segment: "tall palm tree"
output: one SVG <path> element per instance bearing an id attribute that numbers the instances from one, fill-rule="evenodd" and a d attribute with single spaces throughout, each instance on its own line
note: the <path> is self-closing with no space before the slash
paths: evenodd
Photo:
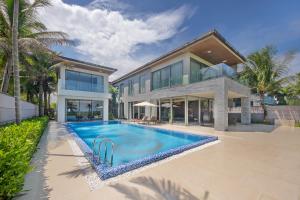
<path id="1" fill-rule="evenodd" d="M 285 77 L 287 74 L 289 64 L 293 58 L 294 53 L 292 52 L 287 53 L 281 60 L 276 57 L 277 50 L 272 46 L 266 46 L 260 50 L 253 53 L 248 56 L 248 61 L 245 63 L 244 68 L 240 75 L 240 79 L 250 86 L 250 88 L 260 96 L 262 106 L 264 110 L 264 115 L 266 118 L 266 109 L 264 103 L 264 98 L 265 94 L 273 94 L 277 92 L 287 80 L 287 77 Z"/>
<path id="2" fill-rule="evenodd" d="M 67 39 L 67 35 L 62 32 L 48 31 L 45 25 L 38 20 L 37 9 L 43 7 L 50 5 L 50 0 L 35 0 L 31 3 L 26 0 L 19 0 L 19 5 L 18 14 L 19 18 L 18 31 L 18 45 L 20 54 L 31 54 L 36 52 L 47 51 L 49 46 L 55 44 L 71 44 L 71 42 Z M 14 0 L 0 0 L 0 53 L 5 61 L 5 66 L 3 72 L 3 79 L 1 85 L 1 92 L 7 93 L 10 79 L 12 74 L 12 29 L 13 10 L 14 4 Z"/>
<path id="3" fill-rule="evenodd" d="M 19 67 L 19 60 L 18 41 L 18 29 L 19 9 L 19 0 L 14 0 L 13 18 L 12 31 L 12 60 L 14 75 L 14 89 L 15 103 L 15 107 L 16 123 L 19 124 L 21 120 L 20 100 L 20 86 Z"/>
<path id="4" fill-rule="evenodd" d="M 39 115 L 42 116 L 47 113 L 49 105 L 48 104 L 48 94 L 52 92 L 55 84 L 56 84 L 56 73 L 50 68 L 56 63 L 55 59 L 56 55 L 52 53 L 38 53 L 40 54 L 35 54 L 31 56 L 26 58 L 26 63 L 24 63 L 26 73 L 28 74 L 25 76 L 29 78 L 26 78 L 37 85 L 38 91 L 38 93 Z"/>

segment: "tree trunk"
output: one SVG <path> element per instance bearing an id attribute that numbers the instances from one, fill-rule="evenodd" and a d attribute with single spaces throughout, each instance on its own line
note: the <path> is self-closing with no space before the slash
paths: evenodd
<path id="1" fill-rule="evenodd" d="M 43 98 L 43 84 L 41 80 L 39 83 L 39 116 L 43 116 L 44 115 L 44 111 Z"/>
<path id="2" fill-rule="evenodd" d="M 18 42 L 18 28 L 19 8 L 19 0 L 14 0 L 13 20 L 12 31 L 12 62 L 14 73 L 14 89 L 15 103 L 15 107 L 16 123 L 19 124 L 21 120 L 20 100 L 20 86 L 19 67 L 19 61 Z"/>
<path id="3" fill-rule="evenodd" d="M 4 71 L 3 72 L 3 79 L 1 85 L 1 92 L 4 93 L 8 93 L 8 89 L 10 80 L 12 73 L 12 66 L 11 59 L 8 57 L 6 62 Z"/>
<path id="4" fill-rule="evenodd" d="M 260 93 L 261 106 L 262 106 L 264 116 L 264 120 L 265 120 L 267 115 L 267 111 L 264 103 L 264 93 Z"/>
<path id="5" fill-rule="evenodd" d="M 48 91 L 44 90 L 44 114 L 47 115 L 48 115 L 48 102 L 47 104 L 48 101 L 47 96 L 47 92 Z"/>
<path id="6" fill-rule="evenodd" d="M 51 108 L 50 107 L 50 98 L 51 92 L 49 90 L 48 95 L 48 112 L 49 112 Z"/>

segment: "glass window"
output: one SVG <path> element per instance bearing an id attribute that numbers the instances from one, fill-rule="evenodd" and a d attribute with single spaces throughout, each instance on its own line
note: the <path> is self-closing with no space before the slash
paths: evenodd
<path id="1" fill-rule="evenodd" d="M 79 115 L 79 100 L 67 100 L 66 103 L 66 120 L 69 121 L 76 121 L 78 119 Z"/>
<path id="2" fill-rule="evenodd" d="M 139 93 L 145 93 L 146 89 L 145 91 L 145 86 L 146 78 L 145 74 L 144 74 L 140 76 L 139 79 Z"/>
<path id="3" fill-rule="evenodd" d="M 162 69 L 161 70 L 161 88 L 168 87 L 169 87 L 170 83 L 170 67 L 166 67 Z"/>
<path id="4" fill-rule="evenodd" d="M 79 87 L 79 90 L 84 91 L 92 91 L 91 88 L 92 79 L 91 74 L 81 73 L 80 72 L 79 81 L 78 79 L 79 85 L 78 83 Z"/>
<path id="5" fill-rule="evenodd" d="M 192 83 L 196 82 L 201 81 L 203 80 L 203 76 L 204 72 L 203 73 L 203 68 L 207 68 L 208 66 L 202 63 L 195 60 L 196 59 L 191 59 L 190 62 L 190 82 Z"/>
<path id="6" fill-rule="evenodd" d="M 79 78 L 79 73 L 72 71 L 66 70 L 65 79 L 65 81 L 66 89 L 71 90 L 76 90 L 77 88 L 77 81 Z"/>
<path id="7" fill-rule="evenodd" d="M 172 65 L 171 66 L 171 73 L 170 71 L 171 75 L 171 86 L 181 85 L 182 84 L 183 68 L 183 63 L 181 62 L 177 62 L 179 63 L 176 63 Z"/>
<path id="8" fill-rule="evenodd" d="M 65 73 L 65 88 L 69 90 L 92 91 L 90 92 L 104 92 L 104 80 L 103 76 L 96 75 L 68 70 L 66 70 Z"/>
<path id="9" fill-rule="evenodd" d="M 88 120 L 99 119 L 103 119 L 103 101 L 84 100 L 80 100 L 66 99 L 66 120 L 69 121 L 77 121 Z"/>
<path id="10" fill-rule="evenodd" d="M 120 93 L 119 95 L 121 98 L 124 94 L 124 84 L 120 84 L 119 89 Z"/>
<path id="11" fill-rule="evenodd" d="M 134 81 L 133 80 L 129 80 L 128 83 L 128 95 L 131 96 L 134 94 Z"/>
<path id="12" fill-rule="evenodd" d="M 152 90 L 154 90 L 160 88 L 160 84 L 161 86 L 160 81 L 160 72 L 161 72 L 159 69 L 158 71 L 152 72 Z"/>

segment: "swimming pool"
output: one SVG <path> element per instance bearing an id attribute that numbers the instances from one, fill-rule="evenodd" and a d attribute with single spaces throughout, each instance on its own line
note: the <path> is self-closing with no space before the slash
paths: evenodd
<path id="1" fill-rule="evenodd" d="M 118 121 L 102 122 L 96 122 L 68 123 L 69 130 L 74 134 L 79 145 L 94 166 L 101 179 L 107 179 L 140 167 L 157 161 L 182 152 L 189 149 L 217 140 L 217 137 L 204 135 L 196 135 L 187 133 L 137 125 L 122 123 Z M 113 161 L 111 166 L 106 164 L 96 164 L 94 160 L 91 158 L 94 139 L 98 136 L 99 140 L 107 138 L 113 141 L 114 145 Z M 109 145 L 107 154 L 111 155 L 111 149 Z M 101 148 L 101 157 L 104 158 L 104 152 Z"/>

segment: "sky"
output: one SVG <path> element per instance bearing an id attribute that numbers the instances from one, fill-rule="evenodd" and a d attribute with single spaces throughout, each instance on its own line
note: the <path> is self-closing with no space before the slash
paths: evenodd
<path id="1" fill-rule="evenodd" d="M 75 40 L 75 45 L 62 47 L 54 46 L 53 49 L 68 57 L 119 69 L 109 79 L 113 80 L 181 45 L 214 29 L 220 32 L 230 44 L 245 56 L 267 45 L 272 45 L 277 48 L 279 60 L 288 52 L 293 51 L 295 56 L 290 65 L 289 74 L 300 72 L 300 0 L 253 0 L 249 1 L 233 0 L 209 0 L 184 0 L 67 0 L 52 0 L 52 6 L 39 10 L 40 20 L 52 31 L 62 31 L 68 34 L 70 39 Z"/>

